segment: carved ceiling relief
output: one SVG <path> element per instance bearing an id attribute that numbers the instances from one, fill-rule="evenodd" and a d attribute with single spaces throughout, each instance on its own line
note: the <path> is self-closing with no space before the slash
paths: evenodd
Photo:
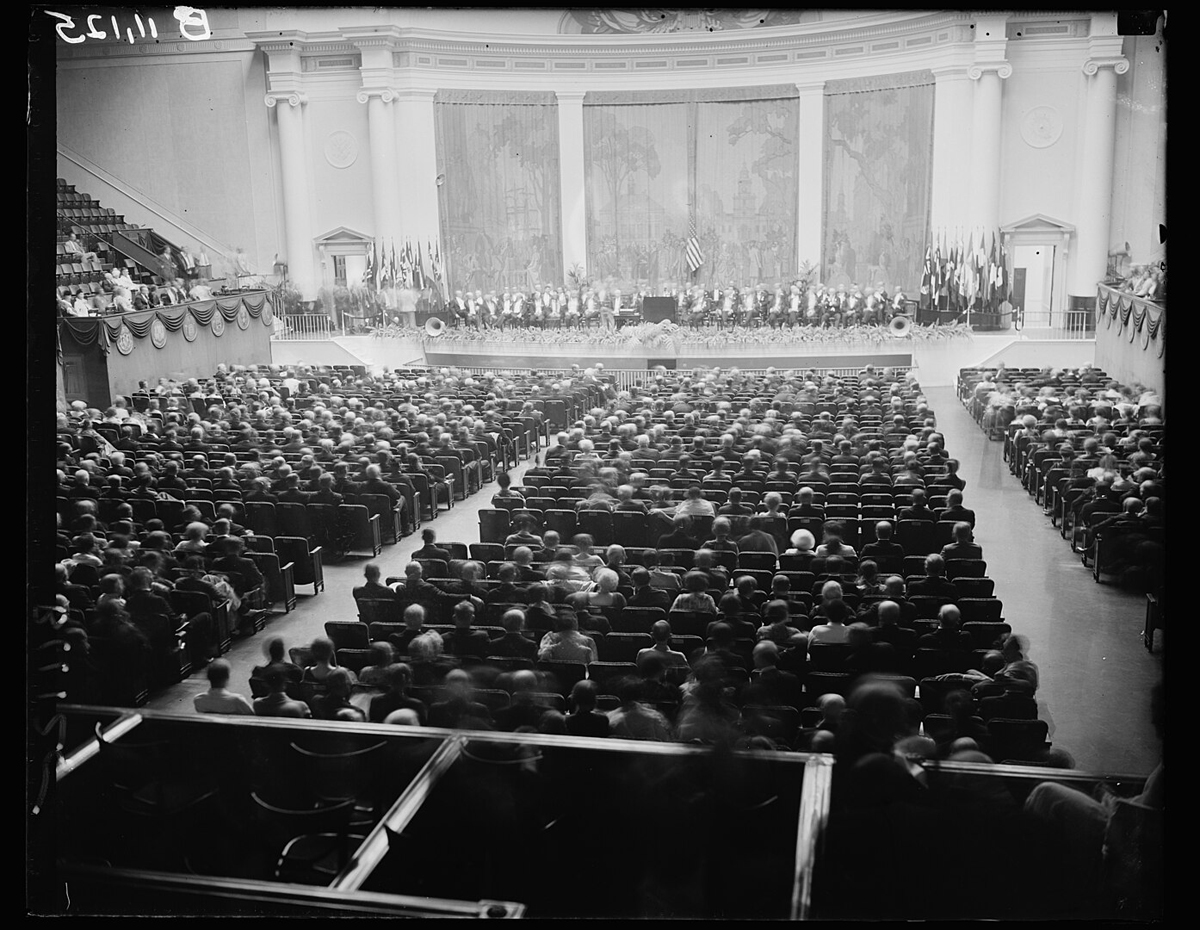
<path id="1" fill-rule="evenodd" d="M 722 31 L 753 28 L 763 26 L 778 26 L 820 21 L 820 11 L 780 10 L 711 9 L 704 10 L 645 9 L 613 10 L 572 10 L 566 14 L 560 27 L 561 33 L 594 34 L 616 34 L 639 33 L 657 34 Z"/>

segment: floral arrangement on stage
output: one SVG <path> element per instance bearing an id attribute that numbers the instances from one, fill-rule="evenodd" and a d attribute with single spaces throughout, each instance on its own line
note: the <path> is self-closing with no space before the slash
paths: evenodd
<path id="1" fill-rule="evenodd" d="M 591 329 L 512 327 L 501 329 L 479 329 L 463 326 L 445 329 L 440 335 L 431 337 L 421 328 L 393 324 L 373 331 L 376 338 L 399 337 L 418 338 L 445 348 L 453 346 L 475 347 L 505 345 L 583 346 L 618 350 L 625 349 L 681 354 L 764 347 L 773 349 L 822 345 L 896 344 L 908 340 L 935 342 L 972 337 L 972 329 L 967 323 L 911 325 L 906 336 L 898 337 L 888 325 L 859 324 L 842 327 L 785 326 L 777 328 L 736 326 L 722 327 L 712 324 L 685 327 L 665 322 L 630 324 L 614 331 Z"/>
<path id="2" fill-rule="evenodd" d="M 677 354 L 684 349 L 686 334 L 677 324 L 669 321 L 661 321 L 656 323 L 643 323 L 627 326 L 613 334 L 618 338 L 622 337 L 630 348 L 644 348 L 651 351 Z"/>

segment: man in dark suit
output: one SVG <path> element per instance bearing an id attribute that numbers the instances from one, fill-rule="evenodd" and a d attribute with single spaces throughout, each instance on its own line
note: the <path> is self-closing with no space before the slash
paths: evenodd
<path id="1" fill-rule="evenodd" d="M 858 466 L 859 462 L 859 458 L 853 454 L 853 443 L 849 440 L 843 440 L 838 444 L 839 452 L 831 459 L 831 464 L 848 464 Z"/>
<path id="2" fill-rule="evenodd" d="M 863 546 L 861 553 L 862 559 L 895 558 L 903 558 L 905 554 L 903 546 L 892 541 L 892 524 L 887 521 L 881 521 L 875 526 L 876 541 Z"/>
<path id="3" fill-rule="evenodd" d="M 825 511 L 823 507 L 814 503 L 814 492 L 812 488 L 805 486 L 798 491 L 793 501 L 791 508 L 788 513 L 789 518 L 794 517 L 824 521 L 825 517 Z"/>
<path id="4" fill-rule="evenodd" d="M 399 632 L 390 634 L 389 640 L 395 648 L 398 655 L 408 655 L 410 643 L 419 636 L 428 635 L 436 638 L 440 645 L 442 641 L 441 634 L 425 626 L 426 616 L 426 608 L 420 604 L 409 604 L 405 609 L 403 614 L 404 630 Z"/>
<path id="5" fill-rule="evenodd" d="M 444 689 L 447 696 L 446 700 L 434 703 L 429 709 L 428 726 L 452 729 L 491 729 L 491 713 L 486 706 L 473 700 L 473 688 L 470 673 L 461 669 L 454 669 L 445 674 Z"/>
<path id="6" fill-rule="evenodd" d="M 971 525 L 964 521 L 955 524 L 953 531 L 955 541 L 943 547 L 941 554 L 944 560 L 967 559 L 983 559 L 982 548 L 973 541 Z"/>
<path id="7" fill-rule="evenodd" d="M 278 493 L 278 501 L 282 503 L 289 503 L 308 504 L 311 499 L 310 493 L 303 491 L 300 485 L 300 476 L 294 472 L 286 477 L 283 488 Z"/>
<path id="8" fill-rule="evenodd" d="M 244 599 L 245 594 L 263 585 L 264 579 L 256 564 L 250 559 L 243 556 L 245 545 L 241 538 L 233 536 L 224 537 L 224 555 L 213 562 L 212 567 L 217 572 L 230 573 L 230 582 L 239 598 L 244 598 L 239 612 L 245 617 L 249 614 L 250 608 Z"/>
<path id="9" fill-rule="evenodd" d="M 780 656 L 779 647 L 774 641 L 764 640 L 755 645 L 752 654 L 754 666 L 750 682 L 746 687 L 743 697 L 745 703 L 768 706 L 786 706 L 799 707 L 801 699 L 801 687 L 797 676 L 778 667 Z"/>
<path id="10" fill-rule="evenodd" d="M 153 576 L 148 568 L 140 567 L 133 571 L 128 582 L 125 604 L 131 622 L 146 637 L 155 656 L 155 665 L 169 676 L 171 660 L 177 646 L 176 631 L 181 624 L 178 616 L 166 599 L 152 591 Z"/>
<path id="11" fill-rule="evenodd" d="M 505 612 L 502 619 L 505 633 L 490 643 L 488 655 L 497 656 L 536 659 L 538 644 L 521 634 L 525 623 L 525 615 L 522 610 L 514 608 Z"/>
<path id="12" fill-rule="evenodd" d="M 687 516 L 675 516 L 672 522 L 672 532 L 659 537 L 656 544 L 656 549 L 687 549 L 696 550 L 700 548 L 701 542 L 691 535 L 692 519 Z"/>
<path id="13" fill-rule="evenodd" d="M 450 555 L 448 551 L 435 545 L 437 535 L 433 529 L 427 528 L 422 530 L 423 546 L 413 554 L 413 559 L 436 559 L 446 561 L 450 561 Z"/>
<path id="14" fill-rule="evenodd" d="M 651 586 L 651 572 L 646 567 L 638 567 L 633 569 L 631 576 L 634 591 L 627 602 L 627 606 L 638 607 L 655 607 L 668 610 L 672 602 L 672 594 L 665 590 Z"/>
<path id="15" fill-rule="evenodd" d="M 976 516 L 974 511 L 963 506 L 963 493 L 959 490 L 951 490 L 947 496 L 947 507 L 940 512 L 938 517 L 939 521 L 967 522 L 973 529 L 976 521 Z"/>
<path id="16" fill-rule="evenodd" d="M 908 593 L 912 596 L 944 596 L 953 598 L 957 596 L 958 592 L 953 583 L 945 578 L 945 562 L 940 554 L 929 554 L 925 560 L 926 577 L 910 583 Z"/>
<path id="17" fill-rule="evenodd" d="M 368 599 L 391 600 L 395 598 L 395 592 L 390 588 L 380 582 L 381 571 L 377 563 L 367 563 L 364 567 L 364 573 L 365 581 L 363 585 L 357 586 L 352 589 L 352 595 L 356 602 L 364 598 Z"/>
<path id="18" fill-rule="evenodd" d="M 69 583 L 66 565 L 60 564 L 55 565 L 55 593 L 66 598 L 71 609 L 85 610 L 92 609 L 95 605 L 89 589 L 82 585 Z"/>
<path id="19" fill-rule="evenodd" d="M 397 600 L 405 604 L 422 604 L 431 607 L 437 604 L 441 592 L 437 587 L 423 578 L 423 568 L 420 562 L 414 560 L 405 565 L 405 580 L 391 585 L 392 590 Z"/>
<path id="20" fill-rule="evenodd" d="M 512 732 L 523 726 L 528 726 L 540 732 L 565 733 L 565 724 L 561 714 L 535 702 L 532 695 L 537 692 L 538 686 L 537 676 L 531 671 L 524 670 L 513 673 L 511 703 L 509 707 L 496 712 L 494 719 L 497 730 Z"/>
<path id="21" fill-rule="evenodd" d="M 318 478 L 316 490 L 312 492 L 309 503 L 337 506 L 344 502 L 344 495 L 337 493 L 334 487 L 334 478 L 332 474 L 324 473 Z"/>
<path id="22" fill-rule="evenodd" d="M 490 654 L 490 639 L 487 633 L 481 630 L 471 629 L 475 618 L 475 606 L 469 601 L 464 600 L 455 605 L 453 612 L 453 623 L 456 628 L 443 636 L 445 654 L 457 656 L 470 656 L 482 659 Z"/>
<path id="23" fill-rule="evenodd" d="M 524 601 L 526 596 L 525 589 L 517 585 L 518 572 L 517 567 L 514 563 L 506 562 L 499 567 L 498 574 L 499 585 L 490 590 L 484 599 L 485 603 L 519 603 Z"/>
<path id="24" fill-rule="evenodd" d="M 917 520 L 931 522 L 937 522 L 938 516 L 928 505 L 926 491 L 922 488 L 914 488 L 912 492 L 912 505 L 899 513 L 899 520 Z"/>
<path id="25" fill-rule="evenodd" d="M 885 643 L 891 645 L 897 658 L 902 662 L 911 657 L 916 647 L 916 632 L 901 625 L 901 608 L 899 603 L 893 600 L 885 600 L 872 605 L 870 609 L 875 611 L 877 623 L 874 629 L 874 639 L 876 643 Z M 860 621 L 871 625 L 863 613 L 859 615 Z"/>
<path id="26" fill-rule="evenodd" d="M 937 631 L 918 637 L 917 647 L 950 651 L 965 651 L 970 649 L 972 640 L 970 634 L 961 630 L 961 615 L 959 610 L 954 604 L 942 605 L 939 611 Z"/>
<path id="27" fill-rule="evenodd" d="M 387 667 L 385 679 L 389 691 L 373 698 L 370 703 L 368 713 L 368 721 L 381 724 L 393 710 L 410 709 L 416 712 L 420 721 L 425 722 L 427 712 L 424 703 L 408 695 L 408 690 L 412 683 L 413 675 L 411 667 L 407 663 L 399 662 Z"/>

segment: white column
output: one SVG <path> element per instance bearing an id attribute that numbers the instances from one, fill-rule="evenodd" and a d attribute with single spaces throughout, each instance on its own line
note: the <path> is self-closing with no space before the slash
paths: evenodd
<path id="1" fill-rule="evenodd" d="M 1079 187 L 1080 197 L 1074 265 L 1069 292 L 1074 308 L 1095 297 L 1097 283 L 1105 277 L 1110 233 L 1115 136 L 1116 76 L 1129 70 L 1129 62 L 1117 56 L 1105 58 L 1091 58 L 1082 66 L 1088 81 L 1082 146 L 1083 150 Z"/>
<path id="2" fill-rule="evenodd" d="M 400 201 L 393 101 L 396 95 L 389 89 L 359 90 L 356 100 L 367 105 L 369 130 L 372 186 L 372 199 L 376 240 L 381 246 L 396 242 L 398 247 L 403 244 L 398 231 Z"/>
<path id="3" fill-rule="evenodd" d="M 796 245 L 797 249 L 798 268 L 807 262 L 817 268 L 816 279 L 820 281 L 824 215 L 823 192 L 823 141 L 825 136 L 824 115 L 824 82 L 797 84 L 799 93 L 798 114 L 798 164 L 797 168 L 798 220 Z"/>
<path id="4" fill-rule="evenodd" d="M 970 181 L 971 159 L 971 137 L 962 130 L 972 119 L 974 84 L 968 77 L 966 67 L 935 69 L 934 126 L 931 207 L 931 229 L 935 239 L 944 231 L 951 240 L 957 229 L 969 227 L 966 205 Z"/>
<path id="5" fill-rule="evenodd" d="M 287 258 L 289 280 L 299 290 L 304 300 L 313 300 L 316 296 L 316 287 L 313 254 L 313 235 L 309 203 L 310 184 L 306 161 L 306 150 L 302 108 L 307 101 L 305 94 L 292 93 L 288 94 L 268 94 L 265 99 L 266 106 L 276 109 L 278 120 Z"/>
<path id="6" fill-rule="evenodd" d="M 1002 89 L 1001 80 L 1010 76 L 1012 72 L 1011 64 L 975 65 L 968 69 L 968 76 L 976 82 L 971 130 L 971 147 L 968 224 L 972 229 L 995 230 L 999 224 L 999 198 L 1001 151 Z"/>
<path id="7" fill-rule="evenodd" d="M 398 140 L 396 164 L 404 183 L 399 185 L 399 226 L 404 238 L 412 241 L 414 249 L 419 241 L 423 251 L 431 241 L 441 249 L 440 238 L 434 105 L 435 90 L 409 88 L 396 90 L 395 129 Z"/>
<path id="8" fill-rule="evenodd" d="M 576 264 L 587 269 L 587 243 L 586 182 L 584 152 L 583 103 L 585 91 L 556 91 L 558 113 L 562 250 L 564 275 Z"/>

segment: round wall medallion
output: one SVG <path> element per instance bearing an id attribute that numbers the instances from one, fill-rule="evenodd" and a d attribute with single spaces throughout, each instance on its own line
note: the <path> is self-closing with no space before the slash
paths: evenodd
<path id="1" fill-rule="evenodd" d="M 222 336 L 225 330 L 225 322 L 219 311 L 214 314 L 211 325 L 211 329 L 214 336 L 218 337 Z"/>
<path id="2" fill-rule="evenodd" d="M 127 326 L 122 325 L 116 340 L 116 346 L 121 355 L 128 355 L 132 352 L 134 345 L 132 333 Z"/>
<path id="3" fill-rule="evenodd" d="M 1057 110 L 1050 106 L 1038 106 L 1027 112 L 1021 120 L 1020 129 L 1023 140 L 1032 147 L 1039 148 L 1047 147 L 1057 142 L 1063 132 L 1063 121 Z"/>
<path id="4" fill-rule="evenodd" d="M 164 347 L 167 341 L 167 333 L 164 325 L 161 320 L 155 318 L 151 324 L 150 331 L 150 335 L 152 343 L 156 348 L 160 349 Z"/>
<path id="5" fill-rule="evenodd" d="M 248 328 L 250 320 L 248 312 L 244 305 L 239 308 L 236 317 L 236 323 L 241 330 L 245 330 Z"/>
<path id="6" fill-rule="evenodd" d="M 260 317 L 263 324 L 270 327 L 274 321 L 274 317 L 273 312 L 269 304 L 268 304 L 263 307 Z"/>
<path id="7" fill-rule="evenodd" d="M 186 341 L 190 342 L 194 342 L 198 335 L 198 328 L 194 318 L 190 313 L 186 313 L 182 326 L 182 332 Z"/>
<path id="8" fill-rule="evenodd" d="M 349 131 L 339 130 L 332 133 L 327 137 L 324 148 L 324 154 L 326 159 L 331 166 L 341 169 L 348 168 L 356 161 L 358 153 L 358 144 L 356 139 Z"/>

